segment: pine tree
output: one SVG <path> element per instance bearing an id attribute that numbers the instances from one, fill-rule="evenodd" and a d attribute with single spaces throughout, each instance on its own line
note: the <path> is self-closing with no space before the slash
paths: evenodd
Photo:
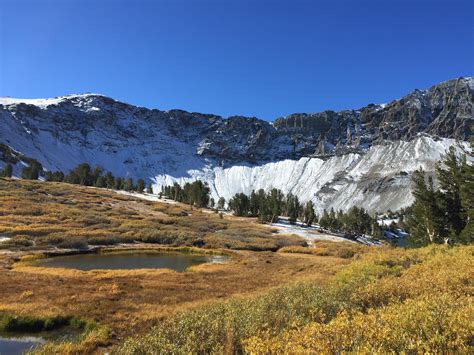
<path id="1" fill-rule="evenodd" d="M 340 229 L 342 225 L 342 224 L 338 219 L 336 216 L 336 214 L 334 208 L 331 208 L 329 213 L 330 221 L 330 228 L 336 230 Z"/>
<path id="2" fill-rule="evenodd" d="M 137 192 L 141 193 L 143 192 L 145 188 L 145 184 L 144 180 L 140 178 L 140 179 L 137 180 L 137 184 L 136 188 Z"/>
<path id="3" fill-rule="evenodd" d="M 270 217 L 270 222 L 273 223 L 277 222 L 279 217 L 282 213 L 282 208 L 284 199 L 284 195 L 281 190 L 273 188 L 267 196 L 267 206 L 269 209 L 270 214 L 271 218 Z"/>
<path id="4" fill-rule="evenodd" d="M 8 165 L 7 163 L 4 169 L 4 176 L 10 178 L 12 177 L 13 169 L 12 165 L 8 163 Z"/>
<path id="5" fill-rule="evenodd" d="M 79 164 L 76 170 L 79 180 L 79 184 L 83 185 L 90 186 L 93 184 L 93 178 L 91 169 L 89 164 L 85 163 L 81 163 L 83 164 Z"/>
<path id="6" fill-rule="evenodd" d="M 272 220 L 272 210 L 270 204 L 270 200 L 267 194 L 263 193 L 265 194 L 260 198 L 258 220 L 262 223 L 271 222 Z"/>
<path id="7" fill-rule="evenodd" d="M 298 198 L 298 197 L 290 193 L 289 193 L 286 198 L 286 212 L 289 218 L 289 219 L 290 224 L 295 224 L 297 220 L 298 214 L 299 216 L 300 206 Z"/>
<path id="8" fill-rule="evenodd" d="M 192 204 L 198 207 L 207 207 L 209 203 L 210 195 L 210 190 L 207 184 L 199 180 L 197 180 L 192 183 L 190 187 L 190 196 L 191 204 Z"/>
<path id="9" fill-rule="evenodd" d="M 118 190 L 123 190 L 124 188 L 124 179 L 121 177 L 117 177 L 115 180 L 115 189 Z"/>
<path id="10" fill-rule="evenodd" d="M 181 187 L 176 181 L 170 189 L 170 193 L 169 198 L 171 198 L 176 201 L 182 201 L 182 191 Z"/>
<path id="11" fill-rule="evenodd" d="M 0 171 L 0 176 L 10 178 L 12 177 L 13 168 L 11 164 L 9 163 L 7 163 L 3 169 L 3 170 Z"/>
<path id="12" fill-rule="evenodd" d="M 358 208 L 357 206 L 352 206 L 346 214 L 341 214 L 340 218 L 338 213 L 338 217 L 339 227 L 352 234 L 360 234 L 371 233 L 373 226 L 373 220 L 369 214 L 362 208 Z"/>
<path id="13" fill-rule="evenodd" d="M 49 171 L 45 172 L 45 180 L 48 181 L 60 182 L 64 181 L 65 176 L 63 175 L 65 174 L 60 171 L 56 171 L 54 172 Z"/>
<path id="14" fill-rule="evenodd" d="M 473 195 L 474 187 L 473 177 L 474 173 L 473 166 L 468 163 L 465 155 L 460 158 L 456 155 L 455 149 L 451 147 L 441 162 L 437 164 L 436 172 L 439 183 L 439 189 L 435 190 L 432 178 L 426 185 L 423 171 L 417 171 L 413 176 L 415 202 L 406 211 L 407 216 L 404 222 L 409 231 L 409 239 L 413 245 L 424 245 L 430 243 L 468 243 L 474 240 L 474 229 L 472 222 L 474 215 L 474 199 Z"/>
<path id="15" fill-rule="evenodd" d="M 38 162 L 34 160 L 33 160 L 29 162 L 29 166 L 24 167 L 22 170 L 21 176 L 23 179 L 36 180 L 38 179 L 42 170 L 42 165 Z"/>
<path id="16" fill-rule="evenodd" d="M 259 196 L 255 192 L 253 189 L 250 196 L 250 207 L 249 205 L 250 215 L 253 216 L 257 216 L 259 215 L 260 205 Z"/>
<path id="17" fill-rule="evenodd" d="M 97 186 L 97 179 L 102 176 L 104 170 L 100 165 L 96 165 L 94 169 L 92 170 L 91 174 L 92 184 L 95 186 Z M 101 180 L 100 184 L 103 185 L 104 185 L 105 182 L 105 180 L 102 182 Z"/>
<path id="18" fill-rule="evenodd" d="M 149 194 L 153 194 L 153 189 L 151 183 L 149 183 L 147 189 L 147 193 Z"/>
<path id="19" fill-rule="evenodd" d="M 434 189 L 432 177 L 428 178 L 430 183 L 426 184 L 424 171 L 421 169 L 414 172 L 412 180 L 414 185 L 412 194 L 416 200 L 411 207 L 407 219 L 407 224 L 409 228 L 410 234 L 409 240 L 412 245 L 417 246 L 421 246 L 430 243 L 442 243 L 447 236 L 446 227 L 446 220 L 444 212 L 440 207 L 437 199 L 438 195 Z"/>
<path id="20" fill-rule="evenodd" d="M 250 201 L 248 197 L 248 196 L 243 193 L 236 193 L 229 201 L 228 206 L 231 211 L 233 211 L 234 215 L 239 216 L 247 216 L 249 213 Z"/>
<path id="21" fill-rule="evenodd" d="M 377 220 L 372 220 L 371 225 L 371 229 L 369 233 L 371 236 L 376 237 L 383 237 L 383 233 L 382 229 L 378 223 Z"/>
<path id="22" fill-rule="evenodd" d="M 217 203 L 218 206 L 217 206 L 219 210 L 223 210 L 225 207 L 225 203 L 226 201 L 224 197 L 220 197 L 218 201 L 218 205 Z"/>
<path id="23" fill-rule="evenodd" d="M 124 190 L 127 191 L 133 191 L 135 190 L 133 180 L 132 178 L 127 178 L 124 183 Z"/>
<path id="24" fill-rule="evenodd" d="M 315 220 L 316 218 L 315 212 L 314 209 L 314 205 L 312 201 L 310 199 L 305 205 L 303 215 L 304 219 L 304 223 L 308 226 L 311 226 Z"/>
<path id="25" fill-rule="evenodd" d="M 325 208 L 323 211 L 323 213 L 320 218 L 319 221 L 320 226 L 327 229 L 331 227 L 331 220 L 328 212 Z"/>
<path id="26" fill-rule="evenodd" d="M 210 189 L 208 185 L 200 180 L 197 180 L 191 183 L 185 183 L 183 187 L 179 184 L 175 182 L 172 186 L 162 186 L 161 191 L 161 195 L 174 200 L 177 201 L 190 204 L 191 206 L 202 207 L 206 207 L 209 205 L 210 197 Z M 152 192 L 151 184 L 147 190 L 148 191 Z"/>
<path id="27" fill-rule="evenodd" d="M 106 181 L 104 177 L 102 176 L 98 176 L 95 180 L 94 186 L 97 187 L 101 188 L 105 188 L 106 186 Z"/>
<path id="28" fill-rule="evenodd" d="M 461 163 L 461 179 L 460 194 L 461 204 L 465 214 L 465 225 L 459 236 L 459 241 L 463 243 L 474 243 L 474 164 L 469 165 L 467 162 L 466 156 L 464 156 Z M 468 155 L 473 158 L 472 152 L 474 152 L 474 143 L 471 141 L 471 154 Z"/>
<path id="29" fill-rule="evenodd" d="M 90 165 L 87 163 L 82 163 L 78 165 L 78 166 L 71 170 L 65 179 L 66 182 L 74 184 L 78 184 L 88 186 L 92 186 L 94 182 L 94 177 L 92 173 Z"/>
<path id="30" fill-rule="evenodd" d="M 105 178 L 106 186 L 108 189 L 112 189 L 116 188 L 115 183 L 115 179 L 113 174 L 110 171 L 105 174 Z"/>
<path id="31" fill-rule="evenodd" d="M 464 228 L 466 219 L 466 212 L 461 203 L 460 191 L 463 177 L 462 170 L 462 165 L 456 156 L 454 147 L 451 147 L 441 162 L 437 164 L 436 171 L 441 192 L 440 198 L 441 208 L 446 212 L 449 231 L 448 234 L 455 236 L 459 235 Z"/>

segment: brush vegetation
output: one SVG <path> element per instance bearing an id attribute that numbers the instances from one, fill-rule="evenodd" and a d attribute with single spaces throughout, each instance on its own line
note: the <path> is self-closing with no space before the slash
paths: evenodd
<path id="1" fill-rule="evenodd" d="M 34 333 L 47 334 L 52 331 L 60 331 L 67 327 L 70 332 L 72 328 L 78 333 L 74 340 L 65 340 L 54 342 L 50 342 L 45 345 L 35 348 L 28 352 L 32 354 L 59 354 L 86 353 L 90 351 L 94 351 L 98 346 L 107 344 L 108 340 L 108 331 L 106 327 L 99 326 L 94 322 L 89 321 L 73 316 L 45 316 L 17 315 L 6 313 L 0 313 L 0 332 L 4 332 L 8 334 L 29 334 Z"/>
<path id="2" fill-rule="evenodd" d="M 0 313 L 0 332 L 37 332 L 54 330 L 66 326 L 74 326 L 75 328 L 84 329 L 87 323 L 80 319 L 73 317 L 61 316 L 41 317 L 37 317 L 25 315 L 14 315 L 6 313 Z"/>
<path id="3" fill-rule="evenodd" d="M 266 295 L 250 299 L 236 300 L 183 313 L 168 319 L 157 326 L 146 336 L 139 338 L 129 338 L 120 349 L 120 353 L 129 354 L 198 353 L 234 353 L 244 352 L 257 354 L 280 353 L 327 353 L 350 352 L 378 353 L 421 352 L 438 353 L 455 352 L 472 353 L 473 347 L 472 311 L 473 271 L 473 247 L 453 247 L 433 246 L 415 250 L 387 249 L 367 252 L 333 276 L 326 286 L 311 282 L 305 282 L 271 291 Z"/>
<path id="4" fill-rule="evenodd" d="M 61 183 L 0 179 L 0 235 L 12 238 L 1 245 L 10 251 L 0 253 L 0 325 L 17 330 L 49 330 L 82 319 L 90 320 L 97 326 L 87 327 L 75 341 L 50 342 L 34 352 L 45 354 L 83 354 L 109 352 L 127 354 L 226 353 L 332 353 L 336 352 L 393 353 L 397 352 L 473 353 L 472 305 L 474 258 L 474 246 L 432 245 L 417 249 L 399 249 L 387 247 L 369 247 L 351 243 L 314 242 L 310 248 L 299 237 L 276 234 L 270 227 L 259 224 L 257 219 L 209 213 L 186 205 L 145 201 L 106 190 Z M 223 252 L 233 255 L 225 264 L 201 264 L 184 273 L 161 269 L 84 271 L 33 266 L 32 261 L 49 253 L 54 248 L 87 248 L 92 245 L 109 245 L 138 241 L 151 244 L 134 244 L 133 249 L 148 250 Z M 129 252 L 125 247 L 115 247 L 117 252 Z M 237 253 L 225 249 L 241 249 Z"/>
<path id="5" fill-rule="evenodd" d="M 84 271 L 33 266 L 36 258 L 45 256 L 41 253 L 32 256 L 28 253 L 22 258 L 23 252 L 0 254 L 0 265 L 4 265 L 0 270 L 0 311 L 19 317 L 50 318 L 73 315 L 82 319 L 91 319 L 101 326 L 80 340 L 72 343 L 66 342 L 48 344 L 43 353 L 89 353 L 99 347 L 115 349 L 125 337 L 144 335 L 155 325 L 168 318 L 192 309 L 203 309 L 230 299 L 249 299 L 290 282 L 310 280 L 316 285 L 324 284 L 336 272 L 352 260 L 330 256 L 323 257 L 304 254 L 242 251 L 235 254 L 224 264 L 204 264 L 193 267 L 189 272 L 179 273 L 171 270 L 157 269 L 125 270 L 100 270 Z M 142 249 L 148 252 L 153 247 L 147 246 Z M 11 263 L 12 259 L 21 259 L 21 262 Z"/>
<path id="6" fill-rule="evenodd" d="M 12 238 L 0 244 L 2 249 L 42 247 L 54 246 L 62 248 L 85 249 L 93 245 L 111 245 L 121 243 L 143 242 L 174 246 L 195 246 L 199 247 L 256 250 L 276 250 L 282 247 L 292 245 L 305 245 L 304 240 L 295 236 L 277 235 L 272 229 L 254 222 L 244 223 L 239 219 L 228 216 L 221 218 L 216 213 L 205 213 L 190 206 L 147 201 L 101 189 L 54 182 L 47 183 L 36 181 L 0 179 L 0 235 Z"/>

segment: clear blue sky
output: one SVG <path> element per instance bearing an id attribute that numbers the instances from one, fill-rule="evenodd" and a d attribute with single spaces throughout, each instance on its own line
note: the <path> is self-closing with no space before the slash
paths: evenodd
<path id="1" fill-rule="evenodd" d="M 369 103 L 382 103 L 399 97 L 416 88 L 425 88 L 440 81 L 474 74 L 474 8 L 472 0 L 375 0 L 371 1 L 229 0 L 175 0 L 163 1 L 127 0 L 0 0 L 0 96 L 30 98 L 59 96 L 73 93 L 98 92 L 129 103 L 160 109 L 180 108 L 190 111 L 209 112 L 225 116 L 239 114 L 271 119 L 294 112 L 313 112 L 329 109 L 357 108 Z"/>

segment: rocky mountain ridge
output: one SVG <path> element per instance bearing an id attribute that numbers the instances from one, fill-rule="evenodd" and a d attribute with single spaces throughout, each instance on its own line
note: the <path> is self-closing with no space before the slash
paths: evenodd
<path id="1" fill-rule="evenodd" d="M 197 178 L 207 180 L 215 197 L 266 185 L 261 182 L 262 176 L 272 181 L 272 168 L 275 174 L 285 174 L 284 169 L 296 169 L 302 174 L 294 174 L 279 185 L 290 191 L 297 186 L 297 192 L 302 200 L 312 199 L 321 203 L 322 207 L 329 206 L 333 196 L 357 190 L 363 200 L 365 186 L 387 185 L 387 181 L 396 181 L 391 190 L 400 187 L 405 194 L 409 193 L 410 171 L 421 165 L 430 170 L 444 149 L 456 141 L 467 141 L 472 136 L 474 77 L 451 80 L 435 85 L 426 90 L 417 90 L 402 98 L 385 105 L 369 105 L 357 110 L 332 111 L 310 114 L 295 114 L 280 118 L 271 123 L 254 117 L 233 116 L 226 119 L 216 115 L 186 112 L 181 110 L 163 111 L 134 106 L 97 94 L 74 95 L 49 99 L 22 99 L 0 98 L 0 148 L 2 144 L 17 155 L 35 158 L 47 169 L 67 171 L 81 162 L 100 165 L 118 175 L 149 179 L 155 182 L 155 189 L 159 190 L 163 182 Z M 363 175 L 347 175 L 347 158 L 371 167 Z M 414 160 L 402 178 L 389 168 L 408 155 Z M 322 184 L 318 174 L 301 168 L 301 164 L 331 171 L 330 178 Z M 372 193 L 371 210 L 390 205 L 390 201 L 382 203 L 373 202 L 380 189 Z M 19 159 L 14 169 L 16 175 L 27 161 Z M 241 168 L 245 170 L 245 187 L 240 179 Z M 349 206 L 341 196 L 341 209 Z M 5 158 L 0 149 L 0 168 Z M 376 157 L 377 161 L 368 161 L 364 156 Z M 304 175 L 306 180 L 305 185 L 298 180 Z M 409 142 L 399 149 L 399 142 Z M 379 152 L 390 152 L 389 158 Z M 304 187 L 312 185 L 311 193 Z M 295 163 L 277 164 L 288 160 Z"/>
<path id="2" fill-rule="evenodd" d="M 467 140 L 472 133 L 474 78 L 454 79 L 435 85 L 426 90 L 416 90 L 404 97 L 384 105 L 370 104 L 358 110 L 328 111 L 311 114 L 294 114 L 277 119 L 271 123 L 252 117 L 232 116 L 226 119 L 216 115 L 186 112 L 182 110 L 161 111 L 126 104 L 101 95 L 90 94 L 68 96 L 44 101 L 40 104 L 34 100 L 10 100 L 6 98 L 0 100 L 0 117 L 2 121 L 10 119 L 21 121 L 26 130 L 33 132 L 46 128 L 61 139 L 63 135 L 57 131 L 78 133 L 82 135 L 81 143 L 86 144 L 91 133 L 97 130 L 109 130 L 109 133 L 124 139 L 143 137 L 152 138 L 154 133 L 158 130 L 195 147 L 195 154 L 204 158 L 215 159 L 224 165 L 239 162 L 266 162 L 284 159 L 296 159 L 306 156 L 322 156 L 362 151 L 375 144 L 398 140 L 412 141 L 420 132 L 437 137 Z"/>

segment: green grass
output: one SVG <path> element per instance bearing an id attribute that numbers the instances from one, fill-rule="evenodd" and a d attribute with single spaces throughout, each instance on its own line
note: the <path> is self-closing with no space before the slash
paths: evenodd
<path id="1" fill-rule="evenodd" d="M 68 316 L 40 317 L 25 315 L 16 315 L 5 313 L 0 313 L 0 332 L 14 332 L 27 333 L 49 331 L 55 330 L 67 326 L 72 326 L 78 329 L 84 329 L 89 328 L 93 325 L 76 317 Z"/>

